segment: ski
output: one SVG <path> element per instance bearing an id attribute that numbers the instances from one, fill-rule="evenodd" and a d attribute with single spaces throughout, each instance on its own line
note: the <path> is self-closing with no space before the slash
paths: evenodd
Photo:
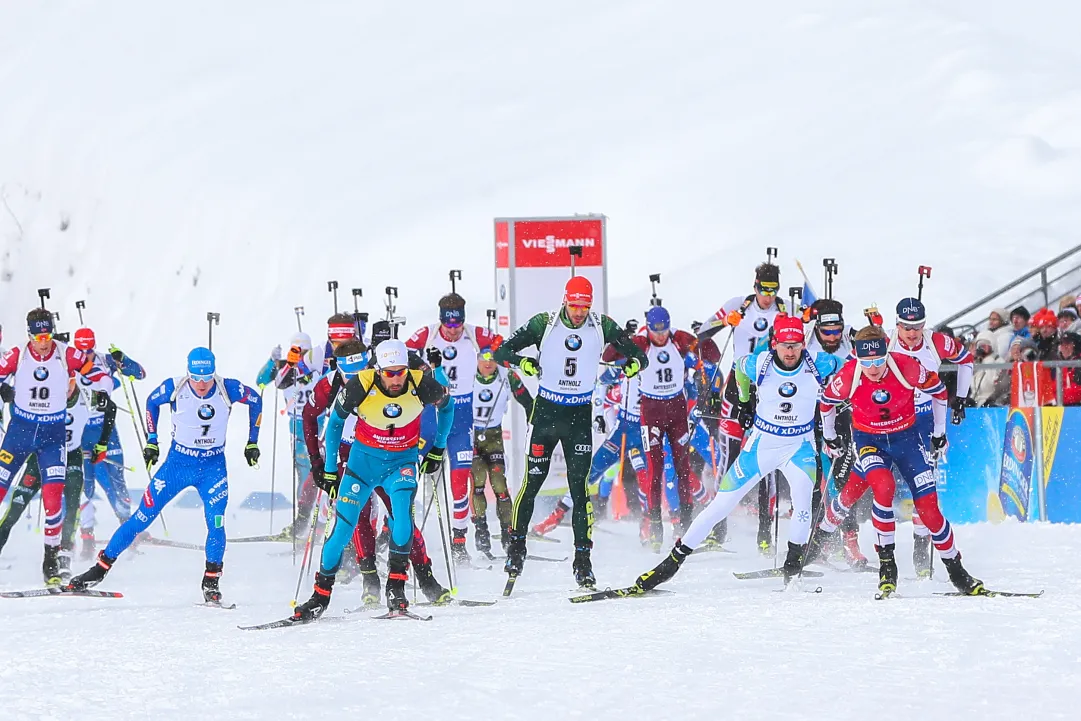
<path id="1" fill-rule="evenodd" d="M 513 574 L 509 575 L 503 591 L 503 597 L 510 597 L 512 593 L 518 576 Z"/>
<path id="2" fill-rule="evenodd" d="M 694 549 L 694 552 L 699 554 L 706 553 L 717 553 L 736 554 L 737 552 L 724 547 L 721 545 L 710 545 L 708 546 L 704 546 Z"/>
<path id="3" fill-rule="evenodd" d="M 396 609 L 387 612 L 386 614 L 371 617 L 374 620 L 407 620 L 430 621 L 434 618 L 430 615 L 426 616 L 421 616 L 405 609 Z"/>
<path id="4" fill-rule="evenodd" d="M 799 592 L 811 594 L 818 594 L 822 593 L 823 589 L 821 586 L 817 586 L 812 589 L 799 589 Z M 774 589 L 774 593 L 787 593 L 791 591 L 787 587 L 782 589 Z"/>
<path id="5" fill-rule="evenodd" d="M 663 589 L 644 590 L 636 585 L 627 587 L 614 589 L 610 588 L 585 594 L 570 597 L 568 600 L 572 603 L 584 603 L 605 600 L 623 598 L 635 598 L 654 595 L 665 595 L 675 593 L 671 591 Z"/>
<path id="6" fill-rule="evenodd" d="M 445 607 L 449 606 L 472 607 L 487 607 L 495 605 L 498 601 L 482 601 L 463 599 L 452 599 L 445 602 L 420 602 L 413 605 L 423 607 Z"/>
<path id="7" fill-rule="evenodd" d="M 541 542 L 556 544 L 563 542 L 558 539 L 545 536 L 537 533 L 531 530 L 527 534 L 527 540 L 533 540 Z M 502 536 L 495 536 L 492 538 L 498 538 L 502 542 Z"/>
<path id="8" fill-rule="evenodd" d="M 760 571 L 756 571 L 740 573 L 732 573 L 736 578 L 742 580 L 752 580 L 759 579 L 784 577 L 783 569 L 779 568 L 773 569 L 765 569 Z M 804 569 L 801 576 L 811 578 L 824 576 L 823 572 Z"/>
<path id="9" fill-rule="evenodd" d="M 378 601 L 370 603 L 366 603 L 355 608 L 345 610 L 344 613 L 348 615 L 373 611 L 382 608 L 382 604 Z"/>
<path id="10" fill-rule="evenodd" d="M 875 594 L 874 599 L 878 601 L 886 600 L 892 598 L 897 598 L 901 597 L 897 595 L 895 588 L 888 588 L 886 589 L 881 589 Z"/>
<path id="11" fill-rule="evenodd" d="M 237 607 L 235 603 L 226 605 L 219 602 L 213 602 L 209 601 L 201 603 L 197 602 L 193 604 L 197 607 L 226 610 L 235 610 Z"/>
<path id="12" fill-rule="evenodd" d="M 93 589 L 77 590 L 70 590 L 65 587 L 52 586 L 52 587 L 23 591 L 13 591 L 0 593 L 0 597 L 5 598 L 24 598 L 54 596 L 77 596 L 99 598 L 123 598 L 123 594 L 118 592 L 102 591 Z"/>
<path id="13" fill-rule="evenodd" d="M 291 539 L 287 537 L 283 537 L 280 535 L 265 535 L 230 538 L 227 539 L 227 543 L 251 543 L 274 542 L 278 542 L 291 543 Z"/>
<path id="14" fill-rule="evenodd" d="M 169 539 L 162 539 L 151 537 L 139 542 L 140 545 L 151 545 L 155 546 L 200 551 L 205 551 L 205 545 L 171 540 Z"/>
<path id="15" fill-rule="evenodd" d="M 314 618 L 308 619 L 303 619 L 293 616 L 285 618 L 267 623 L 250 626 L 238 626 L 238 629 L 247 631 L 252 630 L 264 630 L 309 624 L 319 619 Z"/>
<path id="16" fill-rule="evenodd" d="M 1037 592 L 1018 592 L 998 591 L 986 589 L 981 593 L 977 594 L 966 594 L 958 591 L 948 592 L 937 592 L 932 595 L 936 596 L 959 597 L 1013 597 L 1038 598 L 1044 596 L 1044 590 Z"/>
<path id="17" fill-rule="evenodd" d="M 524 557 L 528 560 L 557 563 L 562 563 L 569 560 L 569 555 L 561 558 L 554 558 L 536 555 L 528 554 Z M 505 561 L 507 556 L 500 556 L 492 554 L 486 554 L 488 560 L 495 561 Z"/>

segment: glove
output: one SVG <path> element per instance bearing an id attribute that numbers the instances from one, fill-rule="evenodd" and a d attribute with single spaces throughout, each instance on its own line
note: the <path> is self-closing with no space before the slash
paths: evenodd
<path id="1" fill-rule="evenodd" d="M 593 427 L 598 433 L 605 434 L 606 432 L 606 426 L 605 421 L 603 416 L 599 415 L 594 417 L 593 423 Z"/>
<path id="2" fill-rule="evenodd" d="M 419 470 L 421 474 L 431 474 L 438 470 L 442 464 L 445 452 L 445 448 L 437 447 L 432 447 L 426 454 L 421 462 Z"/>
<path id="3" fill-rule="evenodd" d="M 534 359 L 526 357 L 519 362 L 519 369 L 527 376 L 537 376 L 541 369 Z M 12 391 L 12 397 L 14 395 Z"/>
<path id="4" fill-rule="evenodd" d="M 316 473 L 313 472 L 313 480 L 318 487 L 328 494 L 336 495 L 340 483 L 339 474 L 335 471 L 328 471 L 323 469 Z"/>
<path id="5" fill-rule="evenodd" d="M 91 404 L 94 409 L 98 411 L 105 411 L 108 405 L 109 399 L 109 395 L 101 390 L 92 392 L 91 400 Z"/>
<path id="6" fill-rule="evenodd" d="M 639 325 L 637 319 L 629 319 L 625 324 L 624 331 L 629 335 L 633 335 L 637 332 Z"/>
<path id="7" fill-rule="evenodd" d="M 0 398 L 5 403 L 10 403 L 14 402 L 15 394 L 14 388 L 10 385 L 6 384 L 0 384 Z"/>
<path id="8" fill-rule="evenodd" d="M 244 456 L 250 468 L 257 465 L 260 455 L 259 449 L 256 443 L 248 443 L 245 448 L 244 452 Z"/>
<path id="9" fill-rule="evenodd" d="M 839 436 L 835 436 L 832 438 L 825 438 L 823 439 L 826 446 L 825 450 L 828 456 L 832 459 L 836 459 L 845 454 L 845 443 Z"/>
<path id="10" fill-rule="evenodd" d="M 495 334 L 489 346 L 493 352 L 499 349 L 503 342 L 504 342 L 504 338 L 499 334 Z"/>
<path id="11" fill-rule="evenodd" d="M 297 346 L 292 346 L 287 354 L 286 361 L 288 365 L 295 365 L 300 362 L 302 355 L 302 350 Z"/>
<path id="12" fill-rule="evenodd" d="M 426 349 L 426 358 L 428 363 L 432 368 L 436 368 L 440 367 L 443 360 L 443 356 L 440 350 L 434 347 L 430 347 Z"/>
<path id="13" fill-rule="evenodd" d="M 148 443 L 143 451 L 143 455 L 144 463 L 149 467 L 157 464 L 159 457 L 159 446 L 155 443 Z"/>
<path id="14" fill-rule="evenodd" d="M 272 361 L 277 362 L 281 361 L 282 351 L 281 346 L 277 345 L 272 350 L 270 356 Z"/>
<path id="15" fill-rule="evenodd" d="M 107 454 L 108 448 L 107 444 L 97 443 L 93 447 L 91 458 L 91 464 L 97 464 L 105 460 Z"/>
<path id="16" fill-rule="evenodd" d="M 696 321 L 692 321 L 690 325 L 692 334 L 697 336 L 699 331 L 703 325 L 701 321 L 694 320 Z"/>
<path id="17" fill-rule="evenodd" d="M 948 444 L 946 436 L 944 435 L 939 436 L 933 435 L 931 439 L 932 453 L 935 460 L 940 460 L 944 457 Z"/>
<path id="18" fill-rule="evenodd" d="M 952 409 L 951 418 L 952 425 L 959 425 L 965 418 L 965 409 L 973 403 L 966 397 L 956 397 L 950 401 L 950 408 Z"/>
<path id="19" fill-rule="evenodd" d="M 739 325 L 743 318 L 742 314 L 737 310 L 732 310 L 725 317 L 725 324 L 731 327 L 735 327 Z"/>
<path id="20" fill-rule="evenodd" d="M 748 430 L 753 426 L 755 414 L 752 403 L 749 400 L 745 403 L 739 403 L 736 408 L 736 418 L 743 430 Z"/>
<path id="21" fill-rule="evenodd" d="M 625 365 L 623 370 L 625 375 L 628 379 L 635 377 L 641 369 L 641 363 L 635 358 L 630 358 Z"/>

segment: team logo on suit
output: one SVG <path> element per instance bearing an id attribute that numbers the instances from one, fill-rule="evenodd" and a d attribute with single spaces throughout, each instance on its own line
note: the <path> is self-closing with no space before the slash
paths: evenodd
<path id="1" fill-rule="evenodd" d="M 768 328 L 769 324 L 768 320 L 760 317 L 754 320 L 753 326 L 756 331 L 760 332 L 764 331 Z"/>
<path id="2" fill-rule="evenodd" d="M 583 343 L 581 337 L 576 334 L 569 334 L 565 340 L 565 346 L 567 350 L 574 351 L 581 349 Z"/>
<path id="3" fill-rule="evenodd" d="M 199 407 L 197 413 L 198 417 L 203 420 L 211 420 L 215 415 L 215 410 L 213 406 L 209 404 L 204 404 Z"/>
<path id="4" fill-rule="evenodd" d="M 401 416 L 403 411 L 402 407 L 395 403 L 384 405 L 383 414 L 389 418 L 397 418 Z"/>
<path id="5" fill-rule="evenodd" d="M 478 393 L 478 398 L 483 402 L 487 402 L 491 401 L 494 395 L 490 389 L 485 388 Z"/>
<path id="6" fill-rule="evenodd" d="M 34 378 L 39 381 L 45 381 L 49 376 L 49 370 L 43 366 L 39 366 L 34 370 L 33 375 Z"/>
<path id="7" fill-rule="evenodd" d="M 782 397 L 789 398 L 793 397 L 797 393 L 798 387 L 793 383 L 789 382 L 785 382 L 778 387 L 778 392 Z"/>
<path id="8" fill-rule="evenodd" d="M 442 352 L 443 357 L 448 360 L 452 360 L 457 357 L 458 352 L 457 348 L 453 346 L 447 346 Z"/>
<path id="9" fill-rule="evenodd" d="M 666 363 L 670 360 L 670 356 L 668 352 L 663 350 L 658 353 L 658 362 L 662 363 Z"/>
<path id="10" fill-rule="evenodd" d="M 891 394 L 886 389 L 877 389 L 872 394 L 872 399 L 874 403 L 881 405 L 888 403 L 891 399 Z"/>

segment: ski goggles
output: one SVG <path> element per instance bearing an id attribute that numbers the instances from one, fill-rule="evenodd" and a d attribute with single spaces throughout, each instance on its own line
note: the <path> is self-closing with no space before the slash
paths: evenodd
<path id="1" fill-rule="evenodd" d="M 29 336 L 32 341 L 40 343 L 44 343 L 52 341 L 53 337 L 54 337 L 52 332 L 40 332 L 42 333 L 30 334 Z"/>
<path id="2" fill-rule="evenodd" d="M 757 293 L 767 296 L 772 296 L 776 295 L 779 289 L 779 283 L 768 281 L 759 281 L 755 283 L 755 289 Z"/>
<path id="3" fill-rule="evenodd" d="M 379 372 L 382 377 L 387 378 L 397 378 L 403 376 L 408 370 L 408 368 L 391 369 L 380 369 Z"/>
<path id="4" fill-rule="evenodd" d="M 876 358 L 863 358 L 859 359 L 860 365 L 865 368 L 879 368 L 886 364 L 886 356 Z"/>
<path id="5" fill-rule="evenodd" d="M 198 374 L 189 372 L 188 375 L 189 380 L 196 382 L 205 382 L 212 381 L 214 377 L 214 373 L 204 374 Z"/>
<path id="6" fill-rule="evenodd" d="M 922 331 L 925 327 L 925 322 L 914 323 L 910 323 L 899 321 L 898 320 L 897 325 L 900 329 L 911 331 Z"/>

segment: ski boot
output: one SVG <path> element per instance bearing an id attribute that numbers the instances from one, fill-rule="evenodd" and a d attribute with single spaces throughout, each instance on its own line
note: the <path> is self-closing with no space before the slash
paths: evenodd
<path id="1" fill-rule="evenodd" d="M 707 549 L 714 548 L 720 548 L 726 540 L 727 536 L 727 517 L 718 522 L 704 540 L 702 546 Z"/>
<path id="2" fill-rule="evenodd" d="M 385 590 L 387 604 L 389 612 L 403 611 L 407 610 L 409 604 L 405 594 L 405 584 L 408 579 L 407 569 L 408 557 L 397 553 L 392 553 L 388 560 L 388 573 Z"/>
<path id="3" fill-rule="evenodd" d="M 219 586 L 219 581 L 222 574 L 223 565 L 220 563 L 214 563 L 207 561 L 201 587 L 205 603 L 210 604 L 220 604 L 222 596 Z"/>
<path id="4" fill-rule="evenodd" d="M 844 559 L 850 568 L 857 570 L 863 569 L 867 566 L 868 562 L 867 558 L 862 554 L 859 546 L 858 531 L 843 531 L 843 545 Z"/>
<path id="5" fill-rule="evenodd" d="M 388 551 L 390 540 L 390 531 L 386 520 L 384 517 L 383 527 L 379 534 L 377 535 L 375 545 L 377 555 Z"/>
<path id="6" fill-rule="evenodd" d="M 284 527 L 279 533 L 272 537 L 272 540 L 286 542 L 290 542 L 296 539 L 306 538 L 311 512 L 309 508 L 305 514 L 304 509 L 300 509 L 299 513 L 292 523 Z"/>
<path id="7" fill-rule="evenodd" d="M 328 608 L 335 579 L 335 575 L 316 572 L 313 594 L 310 599 L 294 609 L 293 618 L 299 621 L 306 622 L 318 620 Z"/>
<path id="8" fill-rule="evenodd" d="M 507 557 L 504 569 L 508 575 L 516 577 L 521 574 L 524 565 L 526 554 L 526 534 L 511 530 L 506 533 L 504 537 L 509 539 L 506 547 Z"/>
<path id="9" fill-rule="evenodd" d="M 467 566 L 471 563 L 471 558 L 466 547 L 466 539 L 467 529 L 459 529 L 455 528 L 452 532 L 453 534 L 451 546 L 451 554 L 453 562 L 458 566 Z"/>
<path id="10" fill-rule="evenodd" d="M 673 518 L 673 524 L 678 530 L 674 538 L 681 538 L 693 521 L 694 515 L 694 504 L 681 504 L 677 518 Z"/>
<path id="11" fill-rule="evenodd" d="M 880 597 L 885 598 L 894 593 L 896 590 L 898 575 L 898 571 L 894 555 L 895 545 L 893 543 L 883 546 L 876 546 L 880 563 L 878 588 Z"/>
<path id="12" fill-rule="evenodd" d="M 792 579 L 799 576 L 803 567 L 803 560 L 805 547 L 788 541 L 788 550 L 786 558 L 782 567 L 782 571 L 785 585 L 787 588 Z"/>
<path id="13" fill-rule="evenodd" d="M 684 561 L 694 551 L 683 544 L 681 540 L 678 540 L 669 555 L 664 559 L 653 569 L 639 576 L 634 584 L 643 592 L 652 590 L 662 583 L 666 582 L 674 576 Z"/>
<path id="14" fill-rule="evenodd" d="M 340 585 L 348 585 L 361 573 L 358 561 L 355 555 L 355 551 L 350 552 L 351 542 L 343 555 L 342 562 L 336 574 L 336 583 Z"/>
<path id="15" fill-rule="evenodd" d="M 960 553 L 951 559 L 943 559 L 943 563 L 946 567 L 951 582 L 960 593 L 974 596 L 985 595 L 987 592 L 981 580 L 972 577 L 962 565 Z"/>
<path id="16" fill-rule="evenodd" d="M 70 580 L 72 576 L 71 569 L 71 563 L 72 555 L 71 550 L 61 550 L 58 558 L 59 564 L 59 573 L 62 584 L 67 584 Z"/>
<path id="17" fill-rule="evenodd" d="M 651 520 L 648 514 L 643 514 L 639 521 L 640 526 L 639 529 L 640 535 L 639 533 L 640 542 L 643 547 L 646 547 L 650 545 L 651 535 Z"/>
<path id="18" fill-rule="evenodd" d="M 441 586 L 434 576 L 430 559 L 427 563 L 421 564 L 414 564 L 414 571 L 419 587 L 429 602 L 435 605 L 444 605 L 448 603 L 452 600 L 452 594 L 450 590 Z"/>
<path id="19" fill-rule="evenodd" d="M 486 518 L 479 516 L 474 516 L 472 520 L 474 524 L 474 539 L 476 550 L 488 557 L 491 557 L 491 537 Z"/>
<path id="20" fill-rule="evenodd" d="M 84 529 L 80 531 L 81 547 L 79 560 L 88 561 L 94 559 L 96 555 L 96 541 L 93 529 Z"/>
<path id="21" fill-rule="evenodd" d="M 510 543 L 511 533 L 511 525 L 500 523 L 500 541 L 504 554 L 507 554 L 507 550 Z"/>
<path id="22" fill-rule="evenodd" d="M 917 578 L 922 580 L 931 578 L 932 574 L 930 548 L 931 544 L 931 539 L 930 535 L 922 535 L 914 534 L 913 562 Z"/>
<path id="23" fill-rule="evenodd" d="M 573 570 L 576 582 L 579 588 L 594 590 L 596 586 L 596 579 L 593 573 L 590 555 L 591 551 L 591 545 L 589 546 L 576 546 L 573 564 Z"/>
<path id="24" fill-rule="evenodd" d="M 59 586 L 63 583 L 60 574 L 60 564 L 59 559 L 60 547 L 46 545 L 44 548 L 43 563 L 42 568 L 44 580 L 46 586 Z"/>
<path id="25" fill-rule="evenodd" d="M 774 549 L 771 531 L 768 526 L 764 529 L 760 527 L 758 531 L 757 540 L 758 548 L 760 553 L 765 556 L 773 555 Z"/>
<path id="26" fill-rule="evenodd" d="M 114 563 L 116 559 L 107 557 L 103 551 L 99 553 L 97 563 L 85 572 L 77 576 L 72 577 L 66 588 L 70 590 L 81 591 L 95 586 L 104 579 Z"/>
<path id="27" fill-rule="evenodd" d="M 821 559 L 825 560 L 824 550 L 836 536 L 836 532 L 830 533 L 823 531 L 819 528 L 813 528 L 810 540 L 804 549 L 803 558 L 803 567 L 806 567 L 817 560 Z"/>
<path id="28" fill-rule="evenodd" d="M 380 600 L 380 581 L 377 570 L 374 557 L 367 557 L 359 560 L 358 565 L 363 585 L 361 598 L 362 604 L 366 606 L 377 605 Z"/>
<path id="29" fill-rule="evenodd" d="M 561 499 L 552 513 L 542 521 L 533 527 L 533 532 L 539 535 L 545 535 L 557 527 L 562 521 L 570 507 L 566 505 L 562 499 Z"/>

